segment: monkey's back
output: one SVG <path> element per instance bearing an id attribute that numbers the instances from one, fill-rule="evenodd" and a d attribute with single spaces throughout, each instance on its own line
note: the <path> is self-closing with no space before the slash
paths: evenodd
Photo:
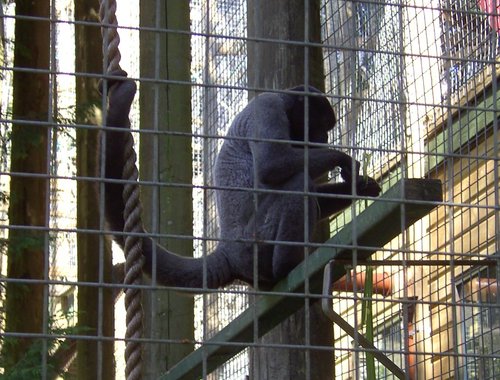
<path id="1" fill-rule="evenodd" d="M 254 168 L 252 155 L 248 141 L 250 124 L 251 124 L 249 106 L 237 115 L 230 127 L 216 160 L 214 172 L 214 180 L 216 188 L 216 199 L 220 225 L 221 237 L 233 239 L 243 236 L 245 227 L 252 216 L 254 208 L 253 201 L 253 194 L 251 190 L 254 186 Z"/>

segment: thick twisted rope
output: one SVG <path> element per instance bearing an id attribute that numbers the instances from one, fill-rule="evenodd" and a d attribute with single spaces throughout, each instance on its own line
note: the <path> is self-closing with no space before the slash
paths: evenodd
<path id="1" fill-rule="evenodd" d="M 124 217 L 125 223 L 124 228 L 125 236 L 125 285 L 139 285 L 141 281 L 143 261 L 142 250 L 142 241 L 140 235 L 142 231 L 141 206 L 139 198 L 138 173 L 136 165 L 136 156 L 132 134 L 128 132 L 124 151 L 125 166 L 121 177 L 126 181 L 123 192 L 123 199 L 125 204 Z M 142 375 L 142 348 L 139 340 L 142 335 L 142 319 L 141 294 L 139 289 L 135 287 L 126 287 L 125 294 L 126 320 L 127 327 L 125 337 L 126 347 L 125 351 L 126 367 L 125 371 L 127 380 L 139 380 Z M 110 74 L 119 70 L 121 57 L 119 49 L 120 40 L 117 29 L 118 25 L 116 15 L 116 0 L 100 0 L 100 18 L 102 23 L 103 47 L 103 51 L 108 63 L 106 72 Z"/>
<path id="2" fill-rule="evenodd" d="M 102 24 L 101 31 L 103 38 L 103 49 L 104 57 L 107 58 L 108 66 L 106 72 L 111 73 L 120 69 L 120 65 L 121 55 L 119 49 L 120 38 L 118 34 L 118 24 L 116 16 L 116 0 L 100 0 L 100 8 L 99 12 L 100 18 Z"/>
<path id="3" fill-rule="evenodd" d="M 123 192 L 123 196 L 125 204 L 124 217 L 125 221 L 124 232 L 133 233 L 125 237 L 125 254 L 126 258 L 125 269 L 125 278 L 124 283 L 127 285 L 139 285 L 141 282 L 143 262 L 141 232 L 143 231 L 141 217 L 141 206 L 139 198 L 139 186 L 137 185 L 138 171 L 135 164 L 136 160 L 136 156 L 133 145 L 134 143 L 131 133 L 125 145 L 126 163 L 123 172 L 123 178 L 127 180 Z M 126 374 L 127 380 L 141 379 L 142 365 L 142 354 L 141 345 L 138 340 L 142 335 L 142 318 L 141 293 L 139 288 L 127 288 L 125 295 L 126 319 L 127 328 L 126 331 L 126 347 L 125 351 L 126 365 Z"/>

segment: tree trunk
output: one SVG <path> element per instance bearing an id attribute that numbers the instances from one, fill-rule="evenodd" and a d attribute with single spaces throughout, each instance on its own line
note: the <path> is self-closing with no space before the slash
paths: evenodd
<path id="1" fill-rule="evenodd" d="M 140 160 L 141 180 L 159 182 L 167 186 L 143 188 L 142 195 L 146 227 L 154 233 L 193 236 L 192 205 L 192 158 L 191 137 L 170 135 L 169 132 L 191 133 L 191 90 L 189 85 L 190 79 L 190 36 L 170 32 L 166 33 L 141 31 L 141 78 L 161 80 L 183 81 L 187 83 L 178 85 L 143 81 L 140 86 L 141 129 L 160 132 L 160 134 L 142 134 L 141 139 Z M 193 298 L 160 288 L 149 292 L 144 292 L 145 326 L 145 337 L 153 339 L 166 339 L 191 342 L 194 338 L 194 324 Z M 190 31 L 190 9 L 188 0 L 164 0 L 157 2 L 140 2 L 141 27 L 155 27 L 164 29 Z M 155 378 L 170 368 L 194 349 L 192 344 L 170 343 L 144 345 L 144 378 Z M 185 256 L 193 256 L 193 242 L 188 239 L 160 239 L 160 243 L 170 250 Z M 168 186 L 172 183 L 189 185 L 185 188 Z"/>
<path id="2" fill-rule="evenodd" d="M 282 89 L 306 83 L 324 91 L 323 55 L 320 48 L 286 43 L 288 41 L 305 42 L 305 9 L 303 0 L 278 0 L 272 1 L 248 0 L 248 34 L 250 38 L 259 38 L 280 39 L 282 43 L 258 42 L 249 41 L 248 48 L 249 87 L 264 89 Z M 281 348 L 266 348 L 265 344 L 283 344 L 333 347 L 333 332 L 332 323 L 324 316 L 319 303 L 306 299 L 308 306 L 296 313 L 259 340 L 262 347 L 251 349 L 250 360 L 251 379 L 333 379 L 333 353 L 328 350 L 316 350 L 312 348 L 289 349 Z M 308 4 L 308 42 L 321 42 L 319 0 L 310 0 Z M 317 228 L 315 241 L 325 241 L 328 237 L 328 223 Z"/>
<path id="3" fill-rule="evenodd" d="M 77 229 L 93 230 L 97 233 L 79 233 L 77 237 L 78 267 L 78 281 L 93 283 L 111 283 L 112 269 L 111 243 L 97 232 L 103 229 L 103 222 L 99 207 L 99 186 L 94 182 L 80 180 L 77 184 Z M 98 22 L 99 0 L 75 0 L 75 21 L 80 22 L 95 22 L 95 25 L 75 24 L 75 68 L 77 73 L 92 74 L 102 74 L 102 40 Z M 82 334 L 93 336 L 114 337 L 114 300 L 111 288 L 98 288 L 79 285 L 78 290 L 78 324 Z M 91 340 L 79 340 L 77 346 L 77 369 L 78 379 L 113 379 L 115 375 L 114 364 L 114 344 L 112 340 L 99 341 Z M 77 124 L 99 125 L 98 112 L 101 107 L 101 98 L 98 92 L 98 78 L 76 75 L 76 110 Z M 77 177 L 95 177 L 99 172 L 99 161 L 96 151 L 99 146 L 98 130 L 79 128 L 76 131 L 77 155 Z"/>
<path id="4" fill-rule="evenodd" d="M 258 38 L 278 40 L 283 42 L 262 42 L 248 41 L 248 79 L 250 88 L 254 86 L 264 89 L 282 89 L 306 83 L 305 61 L 307 57 L 308 75 L 308 83 L 320 89 L 324 89 L 324 82 L 323 57 L 321 48 L 304 45 L 305 31 L 305 9 L 303 0 L 277 0 L 273 1 L 257 0 L 248 0 L 248 34 L 250 38 Z M 309 4 L 308 31 L 309 42 L 321 43 L 321 28 L 319 14 L 320 4 L 319 0 L 310 0 Z"/>
<path id="5" fill-rule="evenodd" d="M 48 256 L 48 236 L 46 231 L 29 229 L 32 227 L 48 227 L 48 178 L 12 175 L 10 185 L 9 219 L 11 226 L 19 227 L 9 230 L 7 277 L 11 279 L 42 280 L 46 279 Z M 48 175 L 48 140 L 49 130 L 47 126 L 49 105 L 49 82 L 47 72 L 39 72 L 15 70 L 13 76 L 13 111 L 11 173 L 27 173 L 39 175 Z M 15 31 L 14 65 L 16 69 L 49 70 L 49 0 L 32 1 L 28 0 L 18 0 L 16 4 L 16 17 Z M 6 292 L 6 322 L 5 331 L 9 333 L 42 333 L 44 321 L 44 293 L 45 285 L 34 283 L 14 283 L 8 282 Z M 34 350 L 30 355 L 42 366 L 42 346 L 34 346 L 35 338 L 14 338 L 5 339 L 2 353 L 7 374 L 24 356 L 31 346 Z M 23 19 L 25 16 L 43 18 L 43 20 Z"/>

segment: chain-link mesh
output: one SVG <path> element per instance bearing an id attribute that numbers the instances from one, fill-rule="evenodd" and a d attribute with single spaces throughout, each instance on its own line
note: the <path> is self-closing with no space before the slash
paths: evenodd
<path id="1" fill-rule="evenodd" d="M 339 119 L 330 137 L 330 145 L 354 156 L 361 164 L 361 174 L 376 178 L 385 195 L 405 178 L 440 179 L 444 201 L 403 202 L 399 195 L 386 204 L 398 206 L 392 220 L 364 213 L 381 202 L 362 199 L 331 220 L 330 235 L 339 237 L 348 224 L 352 240 L 345 276 L 333 284 L 332 309 L 361 334 L 371 335 L 374 345 L 404 371 L 406 379 L 495 379 L 500 377 L 500 306 L 498 256 L 500 252 L 500 161 L 498 90 L 500 42 L 499 0 L 320 1 L 321 39 L 319 44 L 300 40 L 247 38 L 248 17 L 256 17 L 250 6 L 266 2 L 238 0 L 190 0 L 190 30 L 180 31 L 157 24 L 139 25 L 139 2 L 119 1 L 122 66 L 139 84 L 155 84 L 157 100 L 158 125 L 169 106 L 162 89 L 178 84 L 191 87 L 192 124 L 193 180 L 193 236 L 176 235 L 155 231 L 153 239 L 194 240 L 194 257 L 208 256 L 218 244 L 219 232 L 213 173 L 215 159 L 234 116 L 246 106 L 255 89 L 248 87 L 247 46 L 272 45 L 285 56 L 285 45 L 322 48 L 325 91 Z M 27 290 L 39 283 L 44 284 L 43 315 L 36 329 L 6 329 L 9 312 L 5 307 L 6 292 L 1 290 L 1 358 L 8 354 L 8 341 L 36 338 L 35 352 L 23 366 L 48 379 L 54 365 L 72 375 L 75 354 L 85 356 L 76 343 L 96 341 L 95 368 L 106 368 L 105 345 L 111 341 L 122 351 L 124 317 L 116 306 L 116 336 L 106 335 L 103 323 L 107 305 L 102 300 L 107 289 L 121 286 L 105 281 L 103 261 L 98 264 L 98 282 L 84 282 L 77 275 L 77 236 L 99 236 L 100 261 L 106 256 L 105 224 L 103 215 L 96 229 L 77 228 L 77 184 L 93 181 L 102 196 L 102 177 L 77 176 L 75 162 L 82 148 L 75 146 L 76 131 L 91 131 L 102 124 L 75 116 L 75 78 L 101 78 L 105 72 L 77 71 L 75 64 L 75 27 L 100 24 L 75 18 L 73 1 L 54 0 L 49 14 L 43 17 L 17 16 L 12 2 L 3 3 L 3 38 L 0 122 L 0 204 L 2 285 L 21 283 Z M 309 359 L 319 350 L 331 353 L 336 379 L 363 379 L 374 375 L 378 379 L 396 378 L 378 359 L 371 367 L 370 351 L 333 322 L 334 340 L 326 346 L 289 344 L 285 337 L 264 343 L 258 339 L 262 328 L 255 305 L 266 295 L 254 296 L 250 287 L 238 283 L 223 289 L 203 290 L 195 297 L 193 338 L 173 339 L 156 333 L 144 338 L 146 346 L 168 347 L 166 355 L 191 343 L 198 351 L 180 365 L 195 368 L 193 378 L 248 379 L 252 372 L 248 346 L 288 350 L 306 363 L 296 379 L 321 378 Z M 146 78 L 139 75 L 140 31 L 160 38 L 189 35 L 191 47 L 190 80 L 181 80 L 160 75 Z M 47 173 L 19 172 L 13 169 L 12 127 L 33 124 L 47 131 Z M 14 225 L 8 207 L 20 195 L 10 192 L 13 178 L 35 178 L 47 179 L 46 223 Z M 35 23 L 51 23 L 49 67 L 16 66 L 15 54 L 27 53 L 15 45 L 15 22 L 20 19 Z M 15 231 L 43 232 L 41 278 L 19 277 L 9 268 Z M 49 80 L 47 113 L 24 116 L 12 113 L 14 103 L 20 100 L 13 87 L 13 76 L 28 72 Z M 404 232 L 381 247 L 361 246 L 358 240 L 365 215 L 381 218 L 386 225 L 372 227 L 379 231 L 397 226 Z M 96 291 L 99 303 L 94 311 L 99 321 L 95 332 L 77 325 L 77 300 L 88 288 Z M 186 133 L 145 129 L 137 120 L 147 105 L 135 102 L 131 115 L 136 140 L 154 135 L 175 139 Z M 242 313 L 252 319 L 251 338 L 238 336 L 229 342 L 219 331 L 237 331 Z M 303 292 L 314 283 L 291 296 L 285 287 L 268 299 L 313 300 L 320 296 Z M 164 182 L 152 179 L 141 182 L 142 188 L 191 188 L 171 178 Z M 346 248 L 339 239 L 313 246 L 327 255 Z M 155 377 L 172 378 L 163 364 L 166 358 L 158 356 L 147 361 L 159 366 Z M 270 349 L 267 372 L 274 375 L 281 365 L 296 369 L 298 363 L 274 363 Z M 435 208 L 411 226 L 405 224 L 420 207 Z M 116 353 L 116 378 L 123 378 L 122 353 Z M 272 317 L 277 319 L 289 316 L 285 301 Z M 164 287 L 141 285 L 141 291 L 163 294 Z M 107 105 L 102 99 L 87 106 L 89 112 Z M 157 319 L 157 327 L 170 317 L 168 308 L 156 307 L 167 312 Z M 308 335 L 304 341 L 309 343 L 312 327 L 290 333 Z M 169 217 L 152 208 L 151 220 Z M 22 250 L 37 242 L 31 238 L 23 240 Z M 169 47 L 157 44 L 157 59 Z M 275 71 L 286 70 L 287 62 L 278 62 Z M 265 26 L 265 20 L 253 20 L 256 28 Z M 330 175 L 332 181 L 342 180 L 335 170 Z M 376 251 L 369 261 L 364 260 L 366 251 Z M 373 271 L 371 291 L 366 274 Z M 279 34 L 286 26 L 271 25 Z M 159 146 L 152 160 L 160 161 Z M 102 147 L 94 147 L 97 155 L 103 154 Z M 284 90 L 277 84 L 269 91 Z M 283 10 L 292 3 L 284 0 Z M 210 355 L 215 346 L 219 355 Z"/>

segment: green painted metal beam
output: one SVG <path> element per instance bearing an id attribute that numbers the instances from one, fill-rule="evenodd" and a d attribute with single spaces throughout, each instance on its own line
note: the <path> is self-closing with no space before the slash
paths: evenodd
<path id="1" fill-rule="evenodd" d="M 184 379 L 199 379 L 204 373 L 209 373 L 254 342 L 254 335 L 262 336 L 293 313 L 304 307 L 306 301 L 304 291 L 306 282 L 309 290 L 309 302 L 319 301 L 322 291 L 322 280 L 324 267 L 334 258 L 347 259 L 352 257 L 354 243 L 357 247 L 357 259 L 365 260 L 411 225 L 426 215 L 442 201 L 442 189 L 440 180 L 407 179 L 399 182 L 385 193 L 333 237 L 309 256 L 307 260 L 298 266 L 283 280 L 276 285 L 270 293 L 257 297 L 255 303 L 213 337 L 203 343 L 202 347 L 194 351 L 159 379 L 165 380 Z M 346 269 L 342 264 L 333 268 L 332 281 L 339 279 L 346 273 Z"/>

